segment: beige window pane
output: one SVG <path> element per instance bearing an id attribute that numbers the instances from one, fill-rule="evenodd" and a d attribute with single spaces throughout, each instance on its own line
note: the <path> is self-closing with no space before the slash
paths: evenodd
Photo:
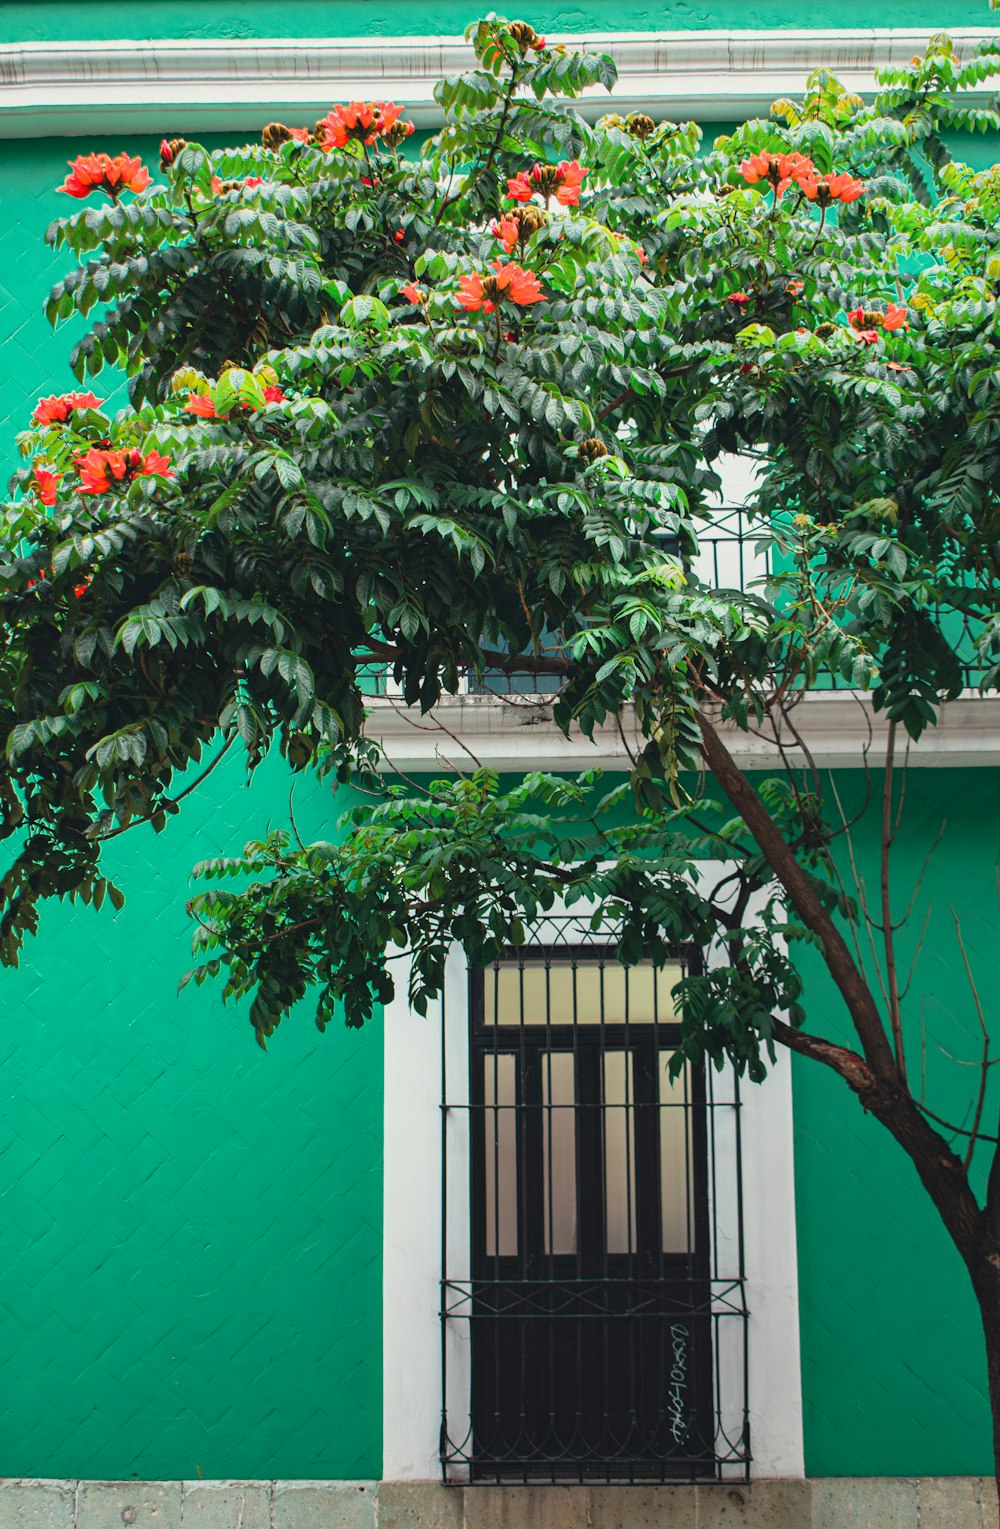
<path id="1" fill-rule="evenodd" d="M 603 1135 L 607 1252 L 611 1254 L 633 1252 L 636 1248 L 636 1214 L 634 1100 L 631 1054 L 623 1051 L 607 1051 L 603 1057 Z"/>
<path id="2" fill-rule="evenodd" d="M 690 1251 L 694 1243 L 690 1083 L 688 1063 L 675 1079 L 667 1072 L 671 1053 L 661 1051 L 659 1059 L 660 1155 L 662 1248 L 665 1253 L 685 1253 Z"/>
<path id="3" fill-rule="evenodd" d="M 544 1208 L 544 1250 L 546 1254 L 575 1254 L 577 1250 L 577 1206 L 574 1056 L 571 1052 L 547 1052 L 542 1059 L 542 1069 Z"/>
<path id="4" fill-rule="evenodd" d="M 484 1056 L 484 1103 L 486 1250 L 487 1256 L 514 1256 L 518 1251 L 517 1195 L 516 1058 L 508 1054 Z"/>
<path id="5" fill-rule="evenodd" d="M 658 969 L 648 962 L 625 968 L 612 958 L 602 961 L 581 956 L 574 960 L 569 958 L 519 963 L 516 957 L 500 963 L 498 970 L 488 969 L 485 974 L 485 1024 L 490 1025 L 601 1024 L 629 1024 L 673 1023 L 677 1018 L 670 990 L 682 975 L 680 964 L 670 963 Z"/>

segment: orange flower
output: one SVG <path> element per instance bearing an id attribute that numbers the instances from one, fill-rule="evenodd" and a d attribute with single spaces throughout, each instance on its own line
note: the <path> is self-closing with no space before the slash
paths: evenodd
<path id="1" fill-rule="evenodd" d="M 44 467 L 39 466 L 34 469 L 32 485 L 39 499 L 43 505 L 51 506 L 56 503 L 57 491 L 57 485 L 62 475 Z"/>
<path id="2" fill-rule="evenodd" d="M 804 291 L 804 282 L 797 280 L 793 280 L 786 283 L 785 291 L 790 296 L 794 298 L 800 296 Z"/>
<path id="3" fill-rule="evenodd" d="M 889 303 L 883 318 L 883 329 L 890 331 L 908 328 L 907 313 L 907 307 Z"/>
<path id="4" fill-rule="evenodd" d="M 401 115 L 402 108 L 391 102 L 367 102 L 353 101 L 348 104 L 335 106 L 317 126 L 320 145 L 327 153 L 336 148 L 343 148 L 351 140 L 358 141 L 367 146 L 373 144 L 379 136 L 387 134 Z"/>
<path id="5" fill-rule="evenodd" d="M 911 365 L 904 364 L 896 361 L 886 361 L 883 364 L 886 369 L 902 372 L 916 369 Z"/>
<path id="6" fill-rule="evenodd" d="M 265 386 L 264 391 L 264 399 L 265 403 L 276 403 L 283 402 L 285 397 L 283 390 L 280 386 L 270 384 Z"/>
<path id="7" fill-rule="evenodd" d="M 151 450 L 144 458 L 137 448 L 123 451 L 93 447 L 86 453 L 74 460 L 81 481 L 80 494 L 98 494 L 108 492 L 115 482 L 130 482 L 139 477 L 152 475 L 172 477 L 173 473 L 169 469 L 169 458 Z"/>
<path id="8" fill-rule="evenodd" d="M 214 402 L 208 395 L 196 394 L 192 392 L 188 396 L 184 407 L 186 411 L 203 418 L 217 418 Z"/>
<path id="9" fill-rule="evenodd" d="M 749 184 L 756 184 L 762 180 L 767 180 L 777 199 L 793 180 L 801 184 L 814 174 L 813 161 L 796 152 L 777 155 L 762 153 L 751 155 L 740 164 L 740 172 Z"/>
<path id="10" fill-rule="evenodd" d="M 73 586 L 73 595 L 78 599 L 82 597 L 85 593 L 90 580 L 89 576 L 78 584 Z"/>
<path id="11" fill-rule="evenodd" d="M 32 415 L 33 423 L 44 425 L 65 422 L 71 413 L 77 410 L 99 408 L 105 400 L 97 398 L 93 393 L 74 392 L 62 395 L 53 395 L 40 399 Z"/>
<path id="12" fill-rule="evenodd" d="M 855 332 L 859 341 L 867 345 L 871 345 L 876 343 L 878 339 L 878 331 L 875 329 L 860 329 Z"/>
<path id="13" fill-rule="evenodd" d="M 517 176 L 508 179 L 508 198 L 520 202 L 529 202 L 536 193 L 540 193 L 547 202 L 553 196 L 561 205 L 568 206 L 579 203 L 583 178 L 590 172 L 575 159 L 569 162 L 563 160 L 557 165 L 546 163 L 536 163 L 530 170 L 519 172 Z"/>
<path id="14" fill-rule="evenodd" d="M 405 284 L 401 289 L 402 294 L 410 304 L 422 304 L 426 299 L 424 292 L 417 283 L 411 281 Z"/>
<path id="15" fill-rule="evenodd" d="M 526 202 L 530 201 L 537 188 L 532 182 L 530 171 L 522 171 L 516 176 L 508 179 L 508 198 L 521 202 Z"/>
<path id="16" fill-rule="evenodd" d="M 404 241 L 405 237 L 405 230 L 401 227 L 393 235 L 394 242 L 399 243 Z"/>
<path id="17" fill-rule="evenodd" d="M 490 232 L 500 240 L 506 253 L 511 255 L 517 243 L 519 232 L 519 225 L 515 218 L 508 214 L 503 216 L 498 220 L 494 219 L 490 226 Z"/>
<path id="18" fill-rule="evenodd" d="M 634 252 L 639 260 L 640 266 L 644 266 L 648 261 L 648 255 L 641 244 L 636 244 L 634 247 Z"/>
<path id="19" fill-rule="evenodd" d="M 864 192 L 863 182 L 854 179 L 844 171 L 835 175 L 822 177 L 814 173 L 806 177 L 798 177 L 801 188 L 806 197 L 821 206 L 827 206 L 836 200 L 846 204 L 857 200 Z"/>
<path id="20" fill-rule="evenodd" d="M 728 295 L 724 301 L 740 308 L 744 308 L 750 303 L 750 295 L 743 291 L 738 291 Z"/>
<path id="21" fill-rule="evenodd" d="M 570 162 L 561 161 L 558 168 L 562 180 L 555 193 L 557 202 L 565 206 L 574 205 L 579 202 L 583 179 L 589 171 L 580 165 L 577 159 Z"/>
<path id="22" fill-rule="evenodd" d="M 537 275 L 517 265 L 495 261 L 494 266 L 495 276 L 475 274 L 462 276 L 459 283 L 458 303 L 467 311 L 482 310 L 487 313 L 493 312 L 499 303 L 505 299 L 523 307 L 544 300 Z"/>
<path id="23" fill-rule="evenodd" d="M 80 156 L 69 164 L 71 173 L 57 190 L 78 198 L 86 197 L 92 190 L 103 190 L 116 201 L 123 189 L 139 193 L 151 185 L 151 177 L 138 157 L 129 157 L 123 153 L 112 158 L 103 153 Z"/>

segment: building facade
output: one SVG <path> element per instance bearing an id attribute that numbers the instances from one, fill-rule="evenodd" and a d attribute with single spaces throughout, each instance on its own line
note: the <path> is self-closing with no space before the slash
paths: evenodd
<path id="1" fill-rule="evenodd" d="M 427 1521 L 568 1513 L 572 1521 L 762 1522 L 866 1524 L 980 1523 L 989 1498 L 990 1426 L 977 1314 L 963 1271 L 909 1164 L 835 1079 L 784 1054 L 763 1086 L 681 1078 L 681 1093 L 643 1095 L 643 1080 L 671 1044 L 669 1003 L 640 969 L 618 993 L 597 941 L 568 919 L 551 919 L 517 968 L 471 976 L 456 951 L 441 1010 L 421 1020 L 398 1001 L 361 1033 L 289 1022 L 264 1054 L 246 1024 L 205 988 L 176 993 L 191 930 L 183 908 L 189 867 L 287 816 L 288 780 L 273 759 L 247 784 L 239 760 L 228 760 L 161 835 L 130 834 L 107 852 L 129 902 L 119 914 L 51 906 L 20 970 L 2 974 L 0 1296 L 0 1511 L 51 1524 L 221 1515 L 229 1523 Z M 468 8 L 290 0 L 284 7 L 149 0 L 142 8 L 36 0 L 0 12 L 3 357 L 0 416 L 7 451 L 37 396 L 69 386 L 66 338 L 48 330 L 40 305 L 64 264 L 42 242 L 66 159 L 92 147 L 154 155 L 164 131 L 223 145 L 277 115 L 307 122 L 334 100 L 375 93 L 402 102 L 421 129 L 434 125 L 433 82 L 460 59 Z M 620 64 L 619 106 L 703 121 L 709 134 L 796 91 L 819 63 L 863 93 L 877 64 L 907 58 L 942 28 L 968 47 L 989 30 L 978 2 L 888 7 L 876 28 L 854 0 L 837 12 L 716 0 L 713 6 L 539 7 L 531 22 L 563 41 L 599 42 Z M 961 1112 L 978 1033 L 948 908 L 955 907 L 985 1001 L 995 988 L 993 887 L 980 885 L 983 834 L 999 823 L 1000 703 L 967 694 L 914 752 L 899 877 L 915 880 L 930 840 L 947 823 L 924 888 L 930 911 L 922 958 L 929 1031 L 928 1084 Z M 447 710 L 447 734 L 375 699 L 370 728 L 406 772 L 441 771 L 454 733 L 502 771 L 626 763 L 611 732 L 593 748 L 561 738 L 542 698 L 464 695 Z M 863 801 L 857 700 L 824 691 L 804 704 L 811 743 L 850 807 Z M 743 558 L 740 464 L 734 462 L 711 554 L 723 570 Z M 580 1408 L 578 1375 L 603 1375 L 604 1414 L 579 1425 L 587 1442 L 561 1459 L 551 1440 Z M 324 784 L 295 785 L 299 830 L 326 835 L 343 807 Z M 844 1030 L 835 993 L 808 953 L 806 1000 L 827 1034 Z M 613 1322 L 614 1290 L 627 1281 L 648 1287 L 647 1324 Z M 855 831 L 861 868 L 878 856 L 878 824 L 869 812 Z M 975 165 L 994 162 L 997 145 L 982 139 L 961 149 Z M 510 1489 L 530 1481 L 533 1506 Z"/>

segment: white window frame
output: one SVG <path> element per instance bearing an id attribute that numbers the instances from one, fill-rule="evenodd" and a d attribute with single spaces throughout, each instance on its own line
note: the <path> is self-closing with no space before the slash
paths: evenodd
<path id="1" fill-rule="evenodd" d="M 383 1478 L 390 1480 L 440 1480 L 439 1442 L 443 1409 L 442 1357 L 448 1368 L 449 1431 L 453 1440 L 461 1438 L 462 1396 L 469 1397 L 469 1323 L 440 1321 L 443 1252 L 449 1269 L 469 1268 L 468 1111 L 457 1107 L 441 1123 L 442 1061 L 446 1065 L 451 1099 L 459 1105 L 469 1077 L 469 982 L 465 954 L 456 946 L 447 959 L 444 998 L 422 1019 L 406 1003 L 406 958 L 394 962 L 397 993 L 384 1015 Z M 791 1055 L 781 1047 L 765 1083 L 741 1088 L 742 1182 L 749 1356 L 749 1401 L 753 1478 L 804 1476 L 791 1069 Z M 442 1248 L 442 1137 L 448 1148 L 447 1250 Z M 728 1068 L 716 1080 L 717 1098 L 731 1098 L 734 1081 Z M 723 1206 L 721 1193 L 715 1216 L 723 1228 L 735 1224 L 735 1207 Z M 723 1402 L 743 1379 L 722 1375 Z M 722 963 L 725 952 L 709 949 L 709 965 Z M 705 873 L 714 879 L 727 868 L 715 862 Z"/>

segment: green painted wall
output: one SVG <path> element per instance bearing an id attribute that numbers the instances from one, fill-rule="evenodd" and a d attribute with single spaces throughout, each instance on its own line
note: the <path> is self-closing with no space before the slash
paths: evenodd
<path id="1" fill-rule="evenodd" d="M 907 1159 L 879 1124 L 864 1114 L 840 1080 L 816 1064 L 796 1058 L 794 1077 L 799 1261 L 807 1471 L 819 1475 L 979 1473 L 992 1470 L 979 1317 L 962 1265 Z M 910 770 L 902 828 L 894 863 L 897 917 L 902 913 L 942 821 L 947 823 L 910 923 L 900 937 L 906 970 L 929 905 L 931 916 L 908 1011 L 909 1068 L 919 1090 L 922 1021 L 926 1028 L 926 1103 L 938 1114 L 966 1126 L 977 1073 L 965 1063 L 981 1055 L 981 1038 L 949 907 L 956 909 L 987 1016 L 996 1016 L 1000 987 L 996 958 L 998 915 L 995 867 L 1000 839 L 1000 780 L 995 770 Z M 814 953 L 803 954 L 810 1027 L 835 1039 L 850 1040 L 840 1001 Z M 873 775 L 874 802 L 854 833 L 858 865 L 871 895 L 877 897 L 881 775 Z M 837 781 L 848 817 L 864 806 L 864 779 L 853 771 Z M 985 1117 L 987 1132 L 994 1133 L 1000 1096 L 994 1088 Z"/>
<path id="2" fill-rule="evenodd" d="M 127 6 L 119 0 L 92 0 L 84 7 L 75 0 L 7 0 L 0 13 L 0 41 L 180 37 L 200 38 L 309 37 L 459 34 L 469 22 L 497 7 L 468 0 L 396 0 L 388 6 L 377 0 L 286 0 L 280 7 L 269 0 L 154 0 Z M 660 4 L 633 0 L 612 9 L 596 0 L 554 3 L 550 0 L 528 0 L 523 4 L 503 7 L 503 14 L 522 15 L 554 36 L 585 31 L 778 27 L 809 28 L 890 26 L 939 28 L 991 24 L 985 0 L 948 0 L 946 23 L 939 0 L 885 0 L 875 16 L 865 0 L 842 0 L 834 17 L 822 0 L 756 0 L 749 6 L 739 0 L 674 0 Z"/>
<path id="3" fill-rule="evenodd" d="M 264 768 L 250 790 L 237 760 L 225 763 L 159 838 L 141 827 L 109 847 L 109 860 L 129 897 L 120 915 L 52 905 L 20 971 L 0 973 L 0 1467 L 3 1476 L 121 1478 L 373 1477 L 381 1465 L 381 1029 L 316 1031 L 307 1005 L 262 1053 L 242 1012 L 222 1009 L 216 991 L 175 989 L 188 958 L 191 925 L 184 911 L 190 865 L 205 855 L 237 850 L 271 818 L 287 821 L 287 781 L 281 764 Z M 304 832 L 328 835 L 335 814 L 329 786 L 296 787 L 296 816 Z"/>

